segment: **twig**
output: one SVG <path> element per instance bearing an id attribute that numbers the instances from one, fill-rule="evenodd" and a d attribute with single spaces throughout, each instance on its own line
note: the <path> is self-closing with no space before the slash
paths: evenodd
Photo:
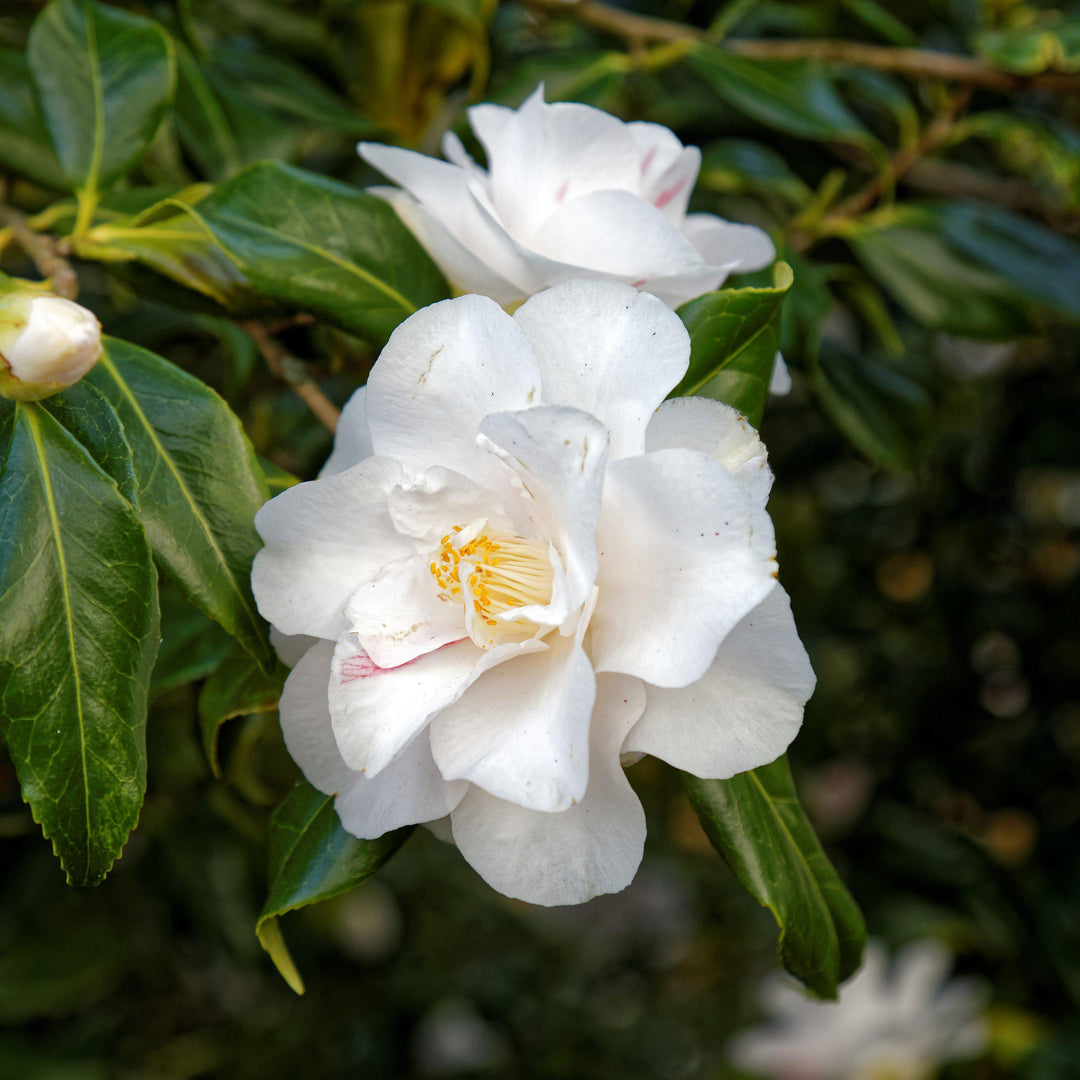
<path id="1" fill-rule="evenodd" d="M 32 260 L 42 277 L 50 280 L 51 288 L 57 295 L 74 301 L 78 294 L 79 284 L 76 273 L 70 264 L 59 252 L 54 238 L 35 232 L 29 225 L 24 215 L 10 207 L 0 204 L 0 223 L 4 224 L 13 238 Z"/>
<path id="2" fill-rule="evenodd" d="M 919 140 L 913 145 L 899 150 L 890 157 L 888 167 L 869 180 L 863 187 L 836 205 L 818 225 L 813 233 L 794 232 L 788 240 L 794 251 L 804 251 L 818 239 L 831 235 L 840 224 L 865 212 L 875 203 L 887 186 L 891 187 L 923 159 L 927 154 L 948 141 L 957 117 L 966 107 L 972 95 L 973 88 L 967 85 L 956 92 L 946 108 L 930 122 Z"/>
<path id="3" fill-rule="evenodd" d="M 321 390 L 310 376 L 304 364 L 290 354 L 273 336 L 270 330 L 262 324 L 251 320 L 241 322 L 242 328 L 252 337 L 272 372 L 288 384 L 293 391 L 302 399 L 317 419 L 331 431 L 335 431 L 341 412 Z"/>
<path id="4" fill-rule="evenodd" d="M 1002 71 L 976 58 L 922 49 L 902 48 L 830 39 L 802 40 L 757 40 L 727 39 L 722 47 L 737 55 L 755 59 L 813 59 L 892 72 L 914 78 L 929 78 L 978 86 L 1007 93 L 1027 89 L 1039 89 L 1064 93 L 1080 93 L 1080 75 L 1053 73 L 1024 77 Z M 547 13 L 568 15 L 582 23 L 623 38 L 633 46 L 646 42 L 698 41 L 707 42 L 714 39 L 698 28 L 613 7 L 596 0 L 522 0 L 529 8 Z"/>

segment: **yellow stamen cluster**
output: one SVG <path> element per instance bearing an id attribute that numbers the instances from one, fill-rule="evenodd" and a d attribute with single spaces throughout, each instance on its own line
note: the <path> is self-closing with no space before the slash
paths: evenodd
<path id="1" fill-rule="evenodd" d="M 546 546 L 512 534 L 481 533 L 463 542 L 460 535 L 464 527 L 457 524 L 442 540 L 429 569 L 440 589 L 439 598 L 449 603 L 457 598 L 466 603 L 466 590 L 476 617 L 493 627 L 500 624 L 495 615 L 521 606 L 548 603 L 551 599 L 553 576 Z"/>

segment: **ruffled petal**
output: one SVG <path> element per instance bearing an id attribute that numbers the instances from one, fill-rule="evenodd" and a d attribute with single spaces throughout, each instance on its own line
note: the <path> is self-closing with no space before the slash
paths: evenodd
<path id="1" fill-rule="evenodd" d="M 518 522 L 519 529 L 532 538 L 542 538 L 554 544 L 561 556 L 566 585 L 564 597 L 553 594 L 551 606 L 559 610 L 552 614 L 542 609 L 522 611 L 521 615 L 549 625 L 557 625 L 585 602 L 597 578 L 596 530 L 607 459 L 608 434 L 600 420 L 576 408 L 545 406 L 514 413 L 499 413 L 488 416 L 481 425 L 481 433 L 520 477 L 523 490 L 518 513 L 529 513 L 529 522 Z"/>
<path id="2" fill-rule="evenodd" d="M 328 704 L 328 687 L 334 643 L 321 640 L 302 657 L 285 683 L 279 709 L 287 749 L 309 782 L 321 792 L 338 796 L 334 804 L 345 829 L 360 838 L 374 838 L 398 827 L 442 818 L 456 806 L 468 786 L 462 782 L 444 782 L 433 762 L 426 736 L 421 735 L 376 778 L 370 779 L 348 768 L 334 740 Z"/>
<path id="3" fill-rule="evenodd" d="M 785 751 L 802 724 L 804 706 L 813 691 L 816 679 L 794 624 L 787 595 L 779 585 L 726 636 L 711 666 L 698 681 L 679 689 L 647 688 L 647 708 L 623 745 L 624 752 L 650 754 L 703 779 L 724 779 L 774 760 Z"/>
<path id="4" fill-rule="evenodd" d="M 454 839 L 466 860 L 493 888 L 510 897 L 545 906 L 580 903 L 602 894 L 620 891 L 632 881 L 642 856 L 646 828 L 643 810 L 619 763 L 619 746 L 641 711 L 645 697 L 639 681 L 622 676 L 601 676 L 597 681 L 597 697 L 591 725 L 589 779 L 584 798 L 568 809 L 554 813 L 538 812 L 498 799 L 474 785 L 451 815 Z"/>
<path id="5" fill-rule="evenodd" d="M 758 505 L 765 507 L 774 477 L 768 465 L 766 449 L 758 434 L 748 420 L 729 405 L 704 397 L 683 397 L 669 400 L 660 405 L 649 423 L 645 440 L 646 452 L 677 448 L 699 450 L 719 461 L 744 487 Z"/>
<path id="6" fill-rule="evenodd" d="M 544 404 L 572 406 L 594 415 L 610 432 L 610 460 L 642 453 L 650 417 L 687 370 L 690 350 L 689 336 L 679 317 L 655 297 L 614 281 L 576 281 L 561 284 L 528 300 L 513 316 L 530 343 L 541 373 Z"/>
<path id="7" fill-rule="evenodd" d="M 679 688 L 699 679 L 711 664 L 721 642 L 738 622 L 763 600 L 774 584 L 774 563 L 756 547 L 752 533 L 754 506 L 744 489 L 719 463 L 699 451 L 672 449 L 621 460 L 609 466 L 597 538 L 600 551 L 599 600 L 592 620 L 590 653 L 597 671 L 617 671 L 634 675 L 658 686 Z"/>
<path id="8" fill-rule="evenodd" d="M 406 477 L 399 463 L 377 456 L 345 471 L 291 487 L 262 506 L 255 518 L 255 525 L 266 546 L 256 555 L 252 569 L 252 587 L 261 614 L 286 635 L 304 634 L 335 640 L 348 626 L 342 609 L 352 593 L 386 564 L 416 550 L 415 542 L 396 533 L 387 509 L 387 493 Z"/>
<path id="9" fill-rule="evenodd" d="M 388 506 L 391 519 L 399 532 L 416 539 L 426 546 L 425 550 L 437 548 L 442 538 L 454 525 L 465 525 L 479 518 L 486 518 L 493 529 L 507 529 L 512 525 L 501 500 L 492 492 L 459 473 L 437 466 L 426 470 L 417 477 L 392 489 L 388 497 Z"/>
<path id="10" fill-rule="evenodd" d="M 397 668 L 424 654 L 467 637 L 463 605 L 440 599 L 438 586 L 432 573 L 430 556 L 426 553 L 401 559 L 387 565 L 370 581 L 360 586 L 345 606 L 345 615 L 361 648 L 378 668 Z"/>
<path id="11" fill-rule="evenodd" d="M 491 412 L 525 409 L 540 401 L 540 373 L 529 345 L 511 317 L 489 298 L 471 295 L 432 304 L 413 315 L 395 330 L 369 376 L 367 404 L 373 441 L 378 452 L 424 470 L 435 463 L 463 474 L 487 488 L 497 489 L 506 482 L 505 468 L 493 455 L 477 447 L 476 438 L 482 418 Z"/>
<path id="12" fill-rule="evenodd" d="M 442 710 L 430 726 L 432 750 L 444 778 L 465 779 L 497 797 L 535 811 L 562 811 L 584 796 L 589 774 L 589 722 L 594 703 L 595 677 L 578 640 L 552 634 L 548 639 L 549 649 L 502 664 L 477 679 L 456 703 Z"/>
<path id="13" fill-rule="evenodd" d="M 455 701 L 482 672 L 524 652 L 544 649 L 543 643 L 532 640 L 502 645 L 483 652 L 469 639 L 450 644 L 395 668 L 381 668 L 373 662 L 352 634 L 345 634 L 337 644 L 333 656 L 328 696 L 334 735 L 343 758 L 351 769 L 374 777 L 404 749 L 440 710 Z"/>
<path id="14" fill-rule="evenodd" d="M 320 477 L 339 473 L 374 455 L 366 409 L 366 387 L 360 387 L 353 394 L 343 408 L 335 431 L 333 449 L 319 473 Z"/>
<path id="15" fill-rule="evenodd" d="M 661 211 L 677 226 L 681 226 L 701 164 L 701 153 L 697 147 L 689 147 L 682 150 L 666 169 L 645 185 L 643 193 L 645 199 Z"/>

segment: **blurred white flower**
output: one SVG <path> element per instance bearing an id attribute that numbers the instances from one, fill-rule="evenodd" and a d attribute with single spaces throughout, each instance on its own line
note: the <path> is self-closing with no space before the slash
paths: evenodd
<path id="1" fill-rule="evenodd" d="M 94 366 L 102 354 L 101 327 L 93 313 L 75 302 L 35 289 L 22 289 L 0 296 L 0 395 L 17 400 L 35 400 L 49 396 L 77 382 Z"/>
<path id="2" fill-rule="evenodd" d="M 953 961 L 949 951 L 937 941 L 925 940 L 910 944 L 898 954 L 890 971 L 886 951 L 879 942 L 870 941 L 862 968 L 841 990 L 837 1003 L 811 1000 L 779 974 L 765 980 L 761 990 L 761 1004 L 773 1023 L 753 1028 L 737 1036 L 729 1046 L 729 1058 L 742 1070 L 776 1080 L 929 1080 L 948 1062 L 979 1056 L 987 1044 L 987 1026 L 983 1011 L 988 991 L 980 980 L 971 977 L 946 980 Z"/>
<path id="3" fill-rule="evenodd" d="M 510 317 L 490 299 L 471 295 L 420 310 L 399 327 L 341 418 L 333 453 L 319 479 L 289 489 L 264 506 L 255 521 L 265 544 L 252 569 L 255 595 L 283 654 L 300 655 L 279 704 L 287 746 L 313 786 L 332 794 L 345 829 L 368 839 L 406 824 L 449 818 L 451 837 L 468 861 L 499 892 L 540 904 L 574 903 L 627 886 L 640 861 L 645 831 L 643 810 L 622 771 L 622 755 L 652 754 L 704 778 L 723 778 L 775 759 L 796 734 L 814 679 L 776 573 L 774 535 L 765 506 L 771 482 L 764 448 L 753 429 L 729 407 L 700 397 L 663 401 L 688 368 L 689 339 L 680 319 L 657 298 L 614 282 L 575 281 L 535 296 Z"/>
<path id="4" fill-rule="evenodd" d="M 730 273 L 761 269 L 776 258 L 769 235 L 757 227 L 730 223 L 712 214 L 685 212 L 701 164 L 700 150 L 683 146 L 669 129 L 652 123 L 628 123 L 585 104 L 544 103 L 542 85 L 518 110 L 484 103 L 468 110 L 469 121 L 487 156 L 488 169 L 478 167 L 452 132 L 443 137 L 444 162 L 408 150 L 361 142 L 361 156 L 400 187 L 371 189 L 389 201 L 457 290 L 487 295 L 506 307 L 567 279 L 610 278 L 655 294 L 673 306 L 717 288 Z"/>

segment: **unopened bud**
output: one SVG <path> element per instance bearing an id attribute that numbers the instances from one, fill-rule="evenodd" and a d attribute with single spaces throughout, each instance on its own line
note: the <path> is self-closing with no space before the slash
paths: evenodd
<path id="1" fill-rule="evenodd" d="M 16 400 L 27 401 L 45 398 L 76 383 L 92 368 L 102 354 L 101 327 L 93 313 L 79 304 L 49 293 L 28 289 L 21 289 L 0 296 L 0 395 Z"/>

